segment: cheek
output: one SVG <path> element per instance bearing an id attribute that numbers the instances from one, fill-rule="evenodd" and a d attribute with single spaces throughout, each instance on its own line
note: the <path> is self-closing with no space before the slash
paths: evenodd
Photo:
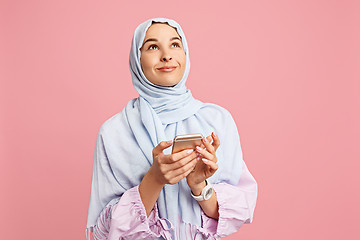
<path id="1" fill-rule="evenodd" d="M 186 57 L 185 53 L 180 53 L 178 56 L 179 63 L 184 67 L 185 67 L 186 61 Z"/>
<path id="2" fill-rule="evenodd" d="M 150 57 L 146 55 L 145 55 L 141 57 L 140 61 L 142 68 L 144 72 L 147 71 L 151 70 L 152 69 L 154 65 L 153 58 Z"/>

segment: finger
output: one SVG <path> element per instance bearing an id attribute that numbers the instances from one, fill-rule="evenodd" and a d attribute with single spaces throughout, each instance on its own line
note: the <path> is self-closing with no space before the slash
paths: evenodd
<path id="1" fill-rule="evenodd" d="M 191 173 L 195 171 L 195 169 L 196 163 L 193 167 L 186 172 L 184 174 L 186 178 L 190 173 Z"/>
<path id="2" fill-rule="evenodd" d="M 194 166 L 195 166 L 198 161 L 197 158 L 194 158 L 194 159 L 184 166 L 175 170 L 171 172 L 171 174 L 173 177 L 174 178 L 180 178 L 179 180 L 185 177 L 192 171 Z"/>
<path id="3" fill-rule="evenodd" d="M 212 139 L 213 140 L 211 135 L 210 135 L 205 138 L 207 138 L 207 142 L 208 140 L 211 144 Z"/>
<path id="4" fill-rule="evenodd" d="M 172 163 L 173 164 L 169 164 L 170 168 L 171 169 L 175 170 L 182 167 L 186 165 L 193 160 L 198 157 L 197 153 L 198 152 L 194 151 L 189 155 L 188 155 L 185 157 L 177 161 Z"/>
<path id="5" fill-rule="evenodd" d="M 170 155 L 171 157 L 169 158 L 170 162 L 168 163 L 171 163 L 179 161 L 179 160 L 184 158 L 188 156 L 194 152 L 195 152 L 194 149 L 185 149 L 181 151 Z M 197 154 L 195 153 L 194 153 L 195 155 Z"/>
<path id="6" fill-rule="evenodd" d="M 213 140 L 212 146 L 214 147 L 215 151 L 217 150 L 220 145 L 220 141 L 218 135 L 214 132 L 212 132 L 212 136 Z"/>
<path id="7" fill-rule="evenodd" d="M 175 184 L 179 182 L 180 180 L 188 176 L 192 171 L 192 169 L 189 169 L 189 170 L 182 174 L 177 176 L 169 181 L 169 184 Z"/>
<path id="8" fill-rule="evenodd" d="M 205 149 L 199 148 L 201 147 L 196 147 L 196 151 L 200 153 L 203 157 L 207 159 L 207 160 L 214 161 L 215 157 L 215 154 L 212 154 Z"/>
<path id="9" fill-rule="evenodd" d="M 218 168 L 218 164 L 215 163 L 215 162 L 207 160 L 208 159 L 202 159 L 202 160 L 204 163 L 205 164 L 211 168 L 212 172 L 215 172 Z"/>
<path id="10" fill-rule="evenodd" d="M 200 146 L 201 148 L 205 148 L 205 146 L 202 142 L 201 140 L 201 145 Z"/>
<path id="11" fill-rule="evenodd" d="M 155 156 L 163 152 L 163 150 L 169 147 L 173 144 L 173 141 L 171 140 L 167 141 L 163 141 L 158 144 L 153 150 L 153 155 Z"/>
<path id="12" fill-rule="evenodd" d="M 204 144 L 206 149 L 211 153 L 213 153 L 211 154 L 215 153 L 215 151 L 214 147 L 210 144 L 212 140 L 212 137 L 210 136 L 207 137 L 205 138 L 206 137 L 202 138 L 203 145 Z"/>
<path id="13" fill-rule="evenodd" d="M 170 168 L 168 169 L 173 169 L 176 167 L 171 167 L 171 164 L 175 163 L 181 159 L 182 159 L 190 155 L 194 154 L 195 157 L 196 155 L 196 151 L 195 153 L 194 149 L 186 149 L 179 152 L 173 154 L 165 155 L 161 156 L 161 161 L 162 163 L 170 165 Z"/>

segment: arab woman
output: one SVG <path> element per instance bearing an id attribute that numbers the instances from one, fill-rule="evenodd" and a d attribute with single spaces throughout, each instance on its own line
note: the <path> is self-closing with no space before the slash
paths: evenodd
<path id="1" fill-rule="evenodd" d="M 86 232 L 88 239 L 182 239 L 218 239 L 236 232 L 243 224 L 252 222 L 257 196 L 257 184 L 244 162 L 237 127 L 230 113 L 225 109 L 215 104 L 205 103 L 195 99 L 185 85 L 190 69 L 189 49 L 182 29 L 176 21 L 164 18 L 156 18 L 145 21 L 136 28 L 132 41 L 129 62 L 133 85 L 140 96 L 129 101 L 123 110 L 104 122 L 98 132 L 94 154 L 92 184 Z M 171 152 L 174 136 L 198 133 L 203 135 L 201 145 L 193 149 L 185 149 L 175 153 Z M 192 81 L 205 81 L 202 79 L 195 79 Z"/>

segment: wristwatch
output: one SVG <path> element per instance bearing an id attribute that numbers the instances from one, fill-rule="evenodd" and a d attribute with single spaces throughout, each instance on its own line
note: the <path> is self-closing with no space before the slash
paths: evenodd
<path id="1" fill-rule="evenodd" d="M 211 184 L 206 180 L 205 179 L 206 185 L 201 192 L 202 193 L 198 196 L 195 196 L 191 191 L 191 195 L 195 200 L 199 201 L 202 201 L 210 199 L 211 195 L 212 197 L 213 192 L 213 188 Z"/>

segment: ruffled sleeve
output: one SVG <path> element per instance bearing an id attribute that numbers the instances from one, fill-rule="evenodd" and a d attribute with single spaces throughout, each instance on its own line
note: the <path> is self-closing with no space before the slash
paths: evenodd
<path id="1" fill-rule="evenodd" d="M 138 190 L 138 185 L 126 191 L 123 195 L 118 203 L 111 208 L 111 220 L 108 224 L 109 228 L 108 240 L 130 239 L 155 239 L 161 236 L 165 239 L 171 239 L 171 235 L 170 230 L 174 229 L 169 221 L 159 217 L 158 212 L 157 205 L 156 203 L 148 218 Z"/>
<path id="2" fill-rule="evenodd" d="M 219 209 L 219 219 L 217 220 L 209 217 L 202 212 L 202 227 L 198 229 L 199 234 L 203 235 L 207 239 L 219 239 L 220 237 L 224 237 L 237 232 L 244 223 L 252 223 L 257 196 L 257 184 L 255 180 L 244 163 L 243 167 L 243 171 L 237 186 L 235 186 L 225 183 L 214 184 L 213 187 L 216 193 Z"/>
<path id="3" fill-rule="evenodd" d="M 87 234 L 87 239 L 96 240 L 114 240 L 125 239 L 129 240 L 134 239 L 155 239 L 161 237 L 169 240 L 171 239 L 171 235 L 170 231 L 174 229 L 171 223 L 166 219 L 160 218 L 158 213 L 157 202 L 155 205 L 148 218 L 138 190 L 138 185 L 126 191 L 116 204 L 107 206 L 101 213 L 97 221 L 97 224 L 92 228 L 92 232 Z"/>

